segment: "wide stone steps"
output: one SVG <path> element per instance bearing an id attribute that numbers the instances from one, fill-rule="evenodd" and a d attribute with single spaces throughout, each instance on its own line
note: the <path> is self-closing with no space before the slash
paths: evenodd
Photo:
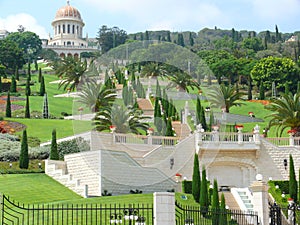
<path id="1" fill-rule="evenodd" d="M 190 135 L 191 131 L 190 126 L 189 128 L 188 124 L 183 124 L 179 121 L 173 121 L 172 123 L 172 127 L 173 127 L 177 137 L 180 139 L 184 139 L 188 136 Z"/>

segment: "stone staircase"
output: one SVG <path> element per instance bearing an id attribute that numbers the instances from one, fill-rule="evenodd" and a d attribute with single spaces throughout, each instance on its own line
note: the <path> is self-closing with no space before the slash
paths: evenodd
<path id="1" fill-rule="evenodd" d="M 45 173 L 52 178 L 81 196 L 86 197 L 86 186 L 80 184 L 80 180 L 79 179 L 75 179 L 72 175 L 67 173 L 66 163 L 62 161 L 46 160 L 45 163 Z"/>
<path id="2" fill-rule="evenodd" d="M 137 101 L 139 108 L 144 112 L 142 113 L 146 116 L 150 116 L 153 117 L 154 115 L 154 109 L 152 104 L 150 100 L 148 99 L 138 98 Z"/>
<path id="3" fill-rule="evenodd" d="M 235 210 L 240 210 L 240 208 L 237 202 L 231 192 L 227 191 L 222 191 L 224 192 L 220 192 L 219 195 L 219 199 L 221 199 L 221 195 L 222 193 L 224 194 L 226 205 L 230 208 L 228 209 Z"/>
<path id="4" fill-rule="evenodd" d="M 288 180 L 289 172 L 289 164 L 286 169 L 283 163 L 284 159 L 285 159 L 289 162 L 289 155 L 292 155 L 294 160 L 294 164 L 295 170 L 296 172 L 300 166 L 300 161 L 295 159 L 300 159 L 300 152 L 298 148 L 290 146 L 285 146 L 279 147 L 273 144 L 265 139 L 262 139 L 261 151 L 265 151 L 270 157 L 272 161 L 272 164 L 277 167 L 276 168 L 278 172 L 271 178 L 274 180 L 280 180 L 285 179 L 283 180 Z M 296 173 L 297 178 L 298 177 L 299 173 Z"/>
<path id="5" fill-rule="evenodd" d="M 232 195 L 235 199 L 239 207 L 242 211 L 249 212 L 253 212 L 252 196 L 248 188 L 231 188 L 231 193 Z"/>
<path id="6" fill-rule="evenodd" d="M 177 137 L 180 139 L 184 139 L 190 135 L 191 131 L 190 126 L 189 128 L 188 124 L 183 124 L 179 121 L 172 121 L 172 127 L 173 127 Z"/>

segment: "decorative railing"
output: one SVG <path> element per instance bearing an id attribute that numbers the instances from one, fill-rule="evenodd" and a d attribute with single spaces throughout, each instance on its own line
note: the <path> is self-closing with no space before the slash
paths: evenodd
<path id="1" fill-rule="evenodd" d="M 266 138 L 266 140 L 277 146 L 298 146 L 299 148 L 300 144 L 300 137 L 270 137 Z"/>
<path id="2" fill-rule="evenodd" d="M 141 144 L 156 145 L 173 146 L 177 144 L 179 139 L 178 137 L 157 136 L 147 135 L 139 135 L 129 134 L 113 133 L 113 139 L 114 143 L 118 143 L 129 144 Z"/>
<path id="3" fill-rule="evenodd" d="M 228 142 L 240 142 L 238 141 L 247 142 L 254 142 L 253 134 L 251 133 L 245 133 L 229 132 L 231 133 L 225 132 L 203 132 L 202 135 L 202 141 L 207 142 L 215 141 Z M 218 138 L 218 140 L 215 139 Z"/>

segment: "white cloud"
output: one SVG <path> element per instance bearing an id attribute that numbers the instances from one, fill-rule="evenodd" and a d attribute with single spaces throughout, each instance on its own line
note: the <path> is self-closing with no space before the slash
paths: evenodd
<path id="1" fill-rule="evenodd" d="M 48 38 L 48 34 L 43 26 L 39 25 L 36 19 L 30 15 L 29 14 L 21 13 L 20 14 L 10 15 L 5 18 L 1 18 L 0 16 L 0 29 L 4 29 L 10 32 L 16 32 L 20 24 L 21 25 L 26 28 L 25 29 L 26 31 L 30 31 L 36 33 L 41 38 Z"/>

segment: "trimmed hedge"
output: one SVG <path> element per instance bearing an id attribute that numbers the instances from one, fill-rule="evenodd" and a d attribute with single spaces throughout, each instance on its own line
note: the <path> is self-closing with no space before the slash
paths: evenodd
<path id="1" fill-rule="evenodd" d="M 188 194 L 192 194 L 192 181 L 189 181 L 185 180 L 183 181 L 182 182 L 182 192 Z"/>

